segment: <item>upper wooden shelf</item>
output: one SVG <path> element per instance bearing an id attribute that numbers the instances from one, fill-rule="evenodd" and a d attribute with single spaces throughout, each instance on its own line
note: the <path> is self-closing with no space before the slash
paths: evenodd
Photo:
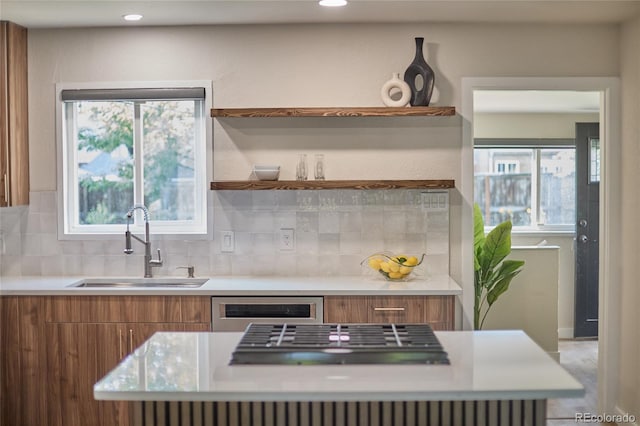
<path id="1" fill-rule="evenodd" d="M 346 107 L 344 108 L 245 108 L 211 109 L 211 117 L 249 118 L 252 117 L 391 117 L 414 116 L 451 116 L 455 115 L 455 107 Z"/>
<path id="2" fill-rule="evenodd" d="M 211 182 L 211 190 L 312 190 L 335 189 L 359 189 L 363 190 L 380 189 L 450 189 L 455 187 L 455 180 L 334 180 L 318 181 L 314 180 L 302 181 L 259 181 L 217 181 Z"/>

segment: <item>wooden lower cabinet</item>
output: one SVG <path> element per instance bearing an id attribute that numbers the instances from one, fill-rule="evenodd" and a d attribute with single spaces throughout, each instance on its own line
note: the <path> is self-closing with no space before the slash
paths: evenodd
<path id="1" fill-rule="evenodd" d="M 427 323 L 437 330 L 454 330 L 454 316 L 455 296 L 324 296 L 324 322 L 331 323 Z"/>
<path id="2" fill-rule="evenodd" d="M 126 296 L 53 297 L 1 297 L 0 319 L 2 319 L 0 341 L 2 346 L 0 426 L 40 425 L 55 426 L 125 426 L 129 424 L 128 403 L 112 401 L 97 401 L 93 399 L 93 385 L 125 357 L 157 331 L 211 331 L 209 297 Z"/>
<path id="3" fill-rule="evenodd" d="M 57 348 L 48 358 L 47 372 L 48 376 L 47 382 L 48 394 L 59 396 L 50 400 L 49 411 L 52 424 L 70 426 L 99 425 L 103 426 L 120 425 L 127 425 L 129 417 L 126 403 L 114 401 L 96 401 L 93 397 L 93 385 L 157 331 L 210 331 L 210 324 L 156 323 L 102 323 L 94 324 L 72 323 L 47 323 L 46 328 L 47 346 Z"/>
<path id="4" fill-rule="evenodd" d="M 48 424 L 46 403 L 47 397 L 44 390 L 46 365 L 46 354 L 42 349 L 42 343 L 44 339 L 44 329 L 42 325 L 42 297 L 11 297 L 1 296 L 0 301 L 0 426 L 21 426 L 44 425 Z"/>

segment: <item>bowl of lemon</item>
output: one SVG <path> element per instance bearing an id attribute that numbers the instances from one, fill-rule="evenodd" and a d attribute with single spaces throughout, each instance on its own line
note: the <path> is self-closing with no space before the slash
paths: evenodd
<path id="1" fill-rule="evenodd" d="M 406 255 L 403 254 L 399 255 L 383 252 L 374 254 L 369 256 L 361 262 L 361 265 L 367 267 L 371 270 L 375 271 L 383 276 L 387 281 L 407 281 L 412 275 L 416 267 L 422 264 L 425 254 L 423 254 L 419 257 Z"/>

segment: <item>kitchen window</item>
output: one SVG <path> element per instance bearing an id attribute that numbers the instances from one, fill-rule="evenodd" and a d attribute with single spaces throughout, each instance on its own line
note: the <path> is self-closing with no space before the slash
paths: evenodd
<path id="1" fill-rule="evenodd" d="M 506 220 L 511 220 L 515 231 L 573 231 L 575 220 L 576 189 L 575 184 L 575 146 L 573 140 L 557 139 L 526 140 L 516 139 L 476 139 L 474 151 L 474 201 L 480 206 L 487 226 L 492 227 Z"/>
<path id="2" fill-rule="evenodd" d="M 101 234 L 120 234 L 126 222 L 127 211 L 135 204 L 143 204 L 148 207 L 153 232 L 157 234 L 207 234 L 207 119 L 206 88 L 193 85 L 164 85 L 160 87 L 145 84 L 138 87 L 59 87 L 61 134 L 61 179 L 64 235 Z M 133 230 L 141 231 L 144 225 L 142 216 L 136 216 Z"/>

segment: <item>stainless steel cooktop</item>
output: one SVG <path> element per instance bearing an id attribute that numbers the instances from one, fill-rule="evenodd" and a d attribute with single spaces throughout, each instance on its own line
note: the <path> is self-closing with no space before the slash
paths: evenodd
<path id="1" fill-rule="evenodd" d="M 307 365 L 330 364 L 449 364 L 448 356 L 429 325 L 422 324 L 290 324 L 249 324 L 232 355 L 231 364 L 286 364 Z"/>

